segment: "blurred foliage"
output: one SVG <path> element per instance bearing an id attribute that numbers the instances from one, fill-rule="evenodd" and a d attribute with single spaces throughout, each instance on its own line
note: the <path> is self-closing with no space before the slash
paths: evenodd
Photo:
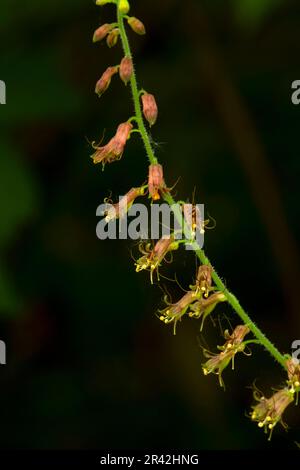
<path id="1" fill-rule="evenodd" d="M 14 147 L 0 137 L 0 172 L 1 176 L 0 195 L 0 211 L 1 215 L 0 232 L 0 257 L 1 261 L 0 278 L 0 313 L 6 315 L 16 313 L 20 306 L 20 300 L 15 288 L 12 285 L 3 256 L 4 248 L 10 243 L 19 238 L 22 231 L 23 224 L 33 217 L 36 212 L 38 205 L 38 198 L 35 180 L 30 170 L 21 160 Z"/>
<path id="2" fill-rule="evenodd" d="M 31 0 L 26 3 L 26 8 L 20 4 L 19 0 L 2 0 L 1 7 L 0 28 L 6 29 L 20 25 L 25 29 L 26 23 L 27 21 L 32 22 L 36 22 L 40 25 L 44 23 L 49 23 L 49 21 L 64 21 L 68 17 L 75 12 L 79 12 L 86 2 L 83 0 L 42 0 L 44 1 L 36 0 Z M 19 37 L 15 29 L 15 37 Z"/>
<path id="3" fill-rule="evenodd" d="M 243 27 L 248 28 L 258 28 L 265 19 L 284 2 L 281 0 L 232 0 L 236 13 L 237 19 Z"/>
<path id="4" fill-rule="evenodd" d="M 17 152 L 16 148 L 0 137 L 0 155 L 1 153 L 0 166 L 1 181 L 0 192 L 0 210 L 1 214 L 0 235 L 0 251 L 9 242 L 11 242 L 15 235 L 17 236 L 25 221 L 34 216 L 38 207 L 38 194 L 36 186 L 36 182 L 30 168 L 23 162 Z"/>
<path id="5" fill-rule="evenodd" d="M 4 266 L 3 259 L 0 258 L 1 265 L 0 270 L 0 307 L 1 315 L 9 318 L 9 317 L 13 316 L 20 311 L 20 299 L 19 294 L 13 284 L 9 276 L 7 271 Z"/>
<path id="6" fill-rule="evenodd" d="M 33 52 L 21 47 L 12 51 L 9 49 L 7 53 L 1 56 L 2 66 L 5 71 L 5 81 L 10 84 L 8 100 L 10 105 L 6 107 L 6 112 L 0 114 L 0 122 L 2 126 L 11 124 L 16 125 L 35 120 L 55 119 L 58 121 L 64 119 L 73 114 L 83 110 L 84 104 L 81 97 L 66 77 L 59 73 L 60 59 L 56 50 L 52 48 L 45 48 L 35 47 Z M 12 69 L 11 63 L 15 64 Z"/>

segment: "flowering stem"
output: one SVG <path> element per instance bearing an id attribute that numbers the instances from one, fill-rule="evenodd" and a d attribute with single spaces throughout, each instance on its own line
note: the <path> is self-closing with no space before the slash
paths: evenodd
<path id="1" fill-rule="evenodd" d="M 245 325 L 247 325 L 260 344 L 265 348 L 282 367 L 286 370 L 286 359 L 250 318 L 237 299 L 227 288 L 215 270 L 212 270 L 212 277 L 219 290 L 223 292 L 228 302 L 237 314 L 242 320 Z M 144 144 L 149 161 L 152 165 L 158 163 L 157 159 L 152 148 L 149 136 L 145 127 L 139 97 L 140 93 L 138 88 L 135 71 L 134 69 L 130 82 L 131 89 L 134 105 L 136 121 Z M 132 58 L 132 55 L 124 24 L 124 16 L 119 10 L 118 5 L 120 0 L 118 0 L 117 8 L 118 20 L 118 26 L 120 31 L 120 35 L 125 56 Z M 165 193 L 164 197 L 165 201 L 175 209 L 175 216 L 180 224 L 182 220 L 182 214 L 175 201 L 170 193 Z M 204 251 L 200 247 L 194 251 L 202 264 L 212 266 Z"/>
<path id="2" fill-rule="evenodd" d="M 251 319 L 244 309 L 243 309 L 235 295 L 228 290 L 225 286 L 223 282 L 215 270 L 213 270 L 212 277 L 217 287 L 223 292 L 226 297 L 228 302 L 243 321 L 245 325 L 247 325 L 256 338 L 257 338 L 262 346 L 286 369 L 286 359 L 273 344 L 264 334 Z M 200 249 L 196 251 L 198 257 L 203 264 L 211 265 L 210 261 L 205 254 L 203 250 Z"/>
<path id="3" fill-rule="evenodd" d="M 154 154 L 154 152 L 151 145 L 149 136 L 145 127 L 141 109 L 139 96 L 140 94 L 138 88 L 135 72 L 133 69 L 133 73 L 131 77 L 130 82 L 131 89 L 136 117 L 136 121 L 144 144 L 149 161 L 152 165 L 157 163 L 157 159 Z M 123 49 L 126 57 L 130 57 L 132 60 L 132 55 L 126 32 L 124 24 L 124 16 L 120 11 L 117 5 L 118 23 Z"/>

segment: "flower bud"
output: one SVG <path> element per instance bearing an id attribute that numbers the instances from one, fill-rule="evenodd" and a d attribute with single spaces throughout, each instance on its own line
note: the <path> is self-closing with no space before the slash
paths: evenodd
<path id="1" fill-rule="evenodd" d="M 146 34 L 145 26 L 144 25 L 140 20 L 135 17 L 131 17 L 129 18 L 128 19 L 128 23 L 134 32 L 140 35 L 142 35 Z"/>
<path id="2" fill-rule="evenodd" d="M 121 62 L 119 70 L 120 77 L 125 84 L 126 85 L 130 80 L 132 76 L 133 72 L 133 63 L 131 58 L 129 57 L 124 57 Z"/>
<path id="3" fill-rule="evenodd" d="M 119 3 L 119 11 L 123 14 L 127 14 L 129 12 L 130 6 L 128 0 L 120 0 Z"/>
<path id="4" fill-rule="evenodd" d="M 118 72 L 118 68 L 119 67 L 116 66 L 112 67 L 108 67 L 96 84 L 95 90 L 96 94 L 98 94 L 99 97 L 106 91 L 110 84 L 112 76 Z"/>
<path id="5" fill-rule="evenodd" d="M 107 39 L 107 46 L 110 48 L 116 45 L 116 44 L 118 40 L 119 34 L 119 29 L 117 28 L 115 28 L 108 34 Z"/>
<path id="6" fill-rule="evenodd" d="M 115 0 L 96 0 L 96 5 L 101 6 L 103 6 L 110 3 L 115 3 Z"/>
<path id="7" fill-rule="evenodd" d="M 144 93 L 142 96 L 143 113 L 146 119 L 150 125 L 151 127 L 156 122 L 158 114 L 158 110 L 155 98 L 152 94 Z"/>
<path id="8" fill-rule="evenodd" d="M 113 26 L 111 24 L 107 24 L 107 23 L 99 27 L 94 33 L 93 37 L 93 41 L 94 43 L 100 41 L 106 37 L 108 33 L 112 30 Z"/>

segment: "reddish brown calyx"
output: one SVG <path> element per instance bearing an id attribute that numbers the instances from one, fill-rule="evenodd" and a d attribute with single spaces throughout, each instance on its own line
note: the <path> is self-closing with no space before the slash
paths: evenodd
<path id="1" fill-rule="evenodd" d="M 106 23 L 99 27 L 94 33 L 93 38 L 93 43 L 98 42 L 104 39 L 111 31 L 114 27 L 114 24 L 108 24 Z"/>
<path id="2" fill-rule="evenodd" d="M 96 84 L 95 90 L 96 94 L 100 97 L 108 88 L 110 84 L 112 78 L 118 71 L 118 66 L 110 66 L 112 67 L 108 67 L 102 75 L 101 77 Z"/>
<path id="3" fill-rule="evenodd" d="M 150 126 L 154 125 L 157 119 L 158 115 L 158 109 L 156 101 L 154 95 L 147 93 L 143 93 L 141 97 L 143 109 L 143 113 L 145 118 L 149 124 Z"/>
<path id="4" fill-rule="evenodd" d="M 128 23 L 134 32 L 140 35 L 145 35 L 146 33 L 145 27 L 143 23 L 138 18 L 134 17 L 129 17 L 127 21 L 128 21 Z"/>
<path id="5" fill-rule="evenodd" d="M 160 164 L 152 164 L 149 166 L 148 179 L 148 185 L 149 197 L 154 201 L 156 201 L 160 199 L 163 195 L 165 193 L 169 191 L 164 180 L 163 169 L 162 165 Z"/>
<path id="6" fill-rule="evenodd" d="M 130 80 L 133 74 L 133 63 L 131 58 L 127 56 L 123 58 L 120 64 L 119 71 L 120 77 L 125 84 L 126 85 Z"/>

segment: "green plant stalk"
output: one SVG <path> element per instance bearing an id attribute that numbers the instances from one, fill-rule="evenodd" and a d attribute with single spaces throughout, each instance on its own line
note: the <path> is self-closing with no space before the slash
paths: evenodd
<path id="1" fill-rule="evenodd" d="M 244 324 L 248 326 L 252 333 L 257 338 L 259 342 L 284 369 L 286 369 L 286 359 L 251 319 L 250 317 L 242 307 L 236 297 L 228 290 L 215 270 L 213 269 L 212 277 L 218 289 L 224 293 L 228 302 L 242 320 Z M 154 164 L 158 163 L 151 145 L 150 139 L 145 126 L 140 103 L 139 93 L 136 76 L 134 69 L 130 82 L 131 89 L 135 112 L 135 117 L 146 151 L 150 163 Z M 124 16 L 120 11 L 117 4 L 118 25 L 119 27 L 122 44 L 125 55 L 132 59 L 132 55 L 127 35 L 124 24 Z M 212 266 L 204 251 L 200 248 L 195 250 L 197 256 L 201 262 L 203 264 Z M 176 202 L 171 195 L 172 194 L 166 193 L 164 197 L 165 201 L 170 205 L 175 205 Z M 177 214 L 175 210 L 175 216 L 180 224 L 182 220 L 182 215 L 178 208 Z"/>

